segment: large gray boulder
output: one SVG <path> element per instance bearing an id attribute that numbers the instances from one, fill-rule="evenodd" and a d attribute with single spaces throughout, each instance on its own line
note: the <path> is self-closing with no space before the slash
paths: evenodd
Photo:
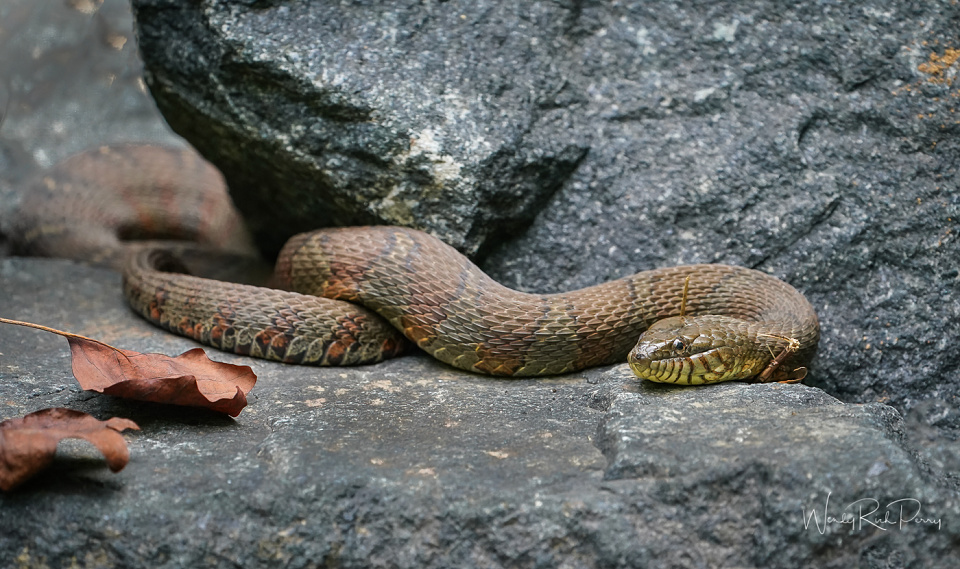
<path id="1" fill-rule="evenodd" d="M 960 318 L 960 201 L 956 173 L 960 160 L 957 85 L 960 5 L 925 1 L 656 3 L 554 2 L 518 6 L 505 2 L 363 4 L 134 0 L 147 82 L 168 122 L 225 172 L 239 207 L 247 214 L 265 249 L 273 250 L 293 232 L 328 224 L 397 223 L 426 229 L 478 259 L 493 277 L 524 290 L 553 291 L 589 285 L 654 266 L 695 262 L 723 262 L 759 268 L 783 278 L 807 294 L 822 319 L 820 361 L 809 381 L 849 401 L 887 401 L 904 410 L 930 398 L 955 406 L 960 386 L 956 323 Z"/>
<path id="2" fill-rule="evenodd" d="M 563 52 L 548 44 L 563 25 L 513 30 L 512 8 L 473 6 L 467 16 L 447 6 L 421 8 L 411 5 L 384 6 L 371 13 L 368 8 L 309 3 L 240 6 L 228 3 L 135 2 L 148 83 L 170 125 L 224 171 L 235 197 L 267 251 L 274 251 L 293 233 L 327 225 L 395 224 L 427 229 L 471 255 L 529 224 L 587 154 L 588 144 L 565 113 L 557 113 L 542 95 L 562 89 L 566 80 L 554 62 Z M 535 18 L 549 23 L 554 9 L 537 9 Z"/>

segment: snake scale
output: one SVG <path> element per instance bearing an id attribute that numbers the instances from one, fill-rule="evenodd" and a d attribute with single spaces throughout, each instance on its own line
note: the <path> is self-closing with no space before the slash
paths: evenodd
<path id="1" fill-rule="evenodd" d="M 796 289 L 774 277 L 752 269 L 716 264 L 689 265 L 651 270 L 579 290 L 556 294 L 532 294 L 501 286 L 453 248 L 425 233 L 408 228 L 379 226 L 324 229 L 291 237 L 278 258 L 271 288 L 222 282 L 184 274 L 176 257 L 162 247 L 143 247 L 126 254 L 122 267 L 125 297 L 136 312 L 163 328 L 223 350 L 291 363 L 330 365 L 370 364 L 401 353 L 412 343 L 443 362 L 468 371 L 513 377 L 552 375 L 629 360 L 634 373 L 649 380 L 678 383 L 709 383 L 732 379 L 801 380 L 819 339 L 819 324 L 812 306 Z M 115 178 L 143 177 L 144 167 L 118 172 L 125 164 L 159 163 L 165 190 L 192 195 L 197 191 L 169 180 L 187 168 L 170 168 L 170 162 L 183 159 L 175 151 L 123 146 L 90 154 L 102 170 L 105 155 Z M 215 244 L 211 236 L 236 225 L 229 215 L 213 223 L 204 221 L 210 212 L 187 223 L 165 221 L 172 197 L 149 191 L 136 216 L 164 229 L 160 234 L 190 234 Z M 35 223 L 24 230 L 43 237 L 44 253 L 57 255 L 50 243 L 66 239 L 83 242 L 82 230 L 60 231 L 67 223 L 62 215 L 42 232 Z M 117 247 L 102 236 L 90 244 L 68 246 L 85 254 L 95 250 L 98 258 L 117 256 L 99 251 Z M 133 223 L 108 222 L 109 231 L 132 233 Z M 125 204 L 142 199 L 120 188 Z M 187 197 L 187 203 L 206 203 L 207 198 Z M 68 182 L 56 181 L 42 185 L 59 187 Z M 101 183 L 99 192 L 115 184 Z"/>

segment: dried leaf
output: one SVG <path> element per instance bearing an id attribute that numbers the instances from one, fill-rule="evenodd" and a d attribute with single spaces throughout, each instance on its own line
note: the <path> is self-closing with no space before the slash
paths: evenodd
<path id="1" fill-rule="evenodd" d="M 62 408 L 48 408 L 27 415 L 22 418 L 0 422 L 0 489 L 5 491 L 13 488 L 48 466 L 53 461 L 58 443 L 64 438 L 77 438 L 87 440 L 96 446 L 105 457 L 109 467 L 114 472 L 118 472 L 127 464 L 129 456 L 127 446 L 120 432 L 127 429 L 140 429 L 131 419 L 113 418 L 101 421 L 83 412 Z"/>
<path id="2" fill-rule="evenodd" d="M 246 405 L 246 395 L 255 383 L 256 377 L 249 366 L 240 366 L 211 361 L 202 349 L 194 348 L 176 357 L 159 354 L 143 354 L 133 351 L 118 349 L 71 336 L 68 340 L 72 354 L 73 373 L 83 389 L 131 399 L 209 408 L 236 417 Z"/>
<path id="3" fill-rule="evenodd" d="M 236 417 L 246 405 L 246 395 L 256 383 L 256 376 L 250 367 L 211 361 L 202 349 L 196 348 L 175 357 L 152 353 L 147 354 L 116 348 L 97 340 L 35 324 L 0 318 L 2 322 L 35 328 L 61 335 L 67 338 L 71 348 L 73 373 L 83 389 L 130 399 L 207 408 Z"/>

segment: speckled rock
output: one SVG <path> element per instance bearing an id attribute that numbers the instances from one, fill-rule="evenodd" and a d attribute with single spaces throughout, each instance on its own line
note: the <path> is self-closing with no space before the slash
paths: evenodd
<path id="1" fill-rule="evenodd" d="M 31 166 L 48 167 L 67 156 L 106 143 L 129 142 L 156 142 L 168 145 L 184 145 L 183 140 L 173 135 L 162 121 L 142 79 L 142 64 L 139 58 L 128 4 L 119 0 L 64 2 L 37 2 L 29 0 L 7 0 L 0 5 L 0 78 L 1 139 L 3 143 L 2 178 Z"/>
<path id="2" fill-rule="evenodd" d="M 469 254 L 528 224 L 586 155 L 588 148 L 572 134 L 569 117 L 549 111 L 554 104 L 542 95 L 564 88 L 565 78 L 553 65 L 558 49 L 549 39 L 563 23 L 552 21 L 554 9 L 538 9 L 528 17 L 511 8 L 473 5 L 466 15 L 447 6 L 430 7 L 404 3 L 378 7 L 375 19 L 367 7 L 310 3 L 252 4 L 149 1 L 134 3 L 148 83 L 170 125 L 224 171 L 236 201 L 266 250 L 274 253 L 291 234 L 325 225 L 397 224 L 426 229 Z M 517 17 L 527 22 L 522 29 L 514 29 Z"/>
<path id="3" fill-rule="evenodd" d="M 906 411 L 929 399 L 956 408 L 960 394 L 960 353 L 953 340 L 960 315 L 960 192 L 957 171 L 960 161 L 960 5 L 952 2 L 713 2 L 624 3 L 540 2 L 518 8 L 503 2 L 439 3 L 398 2 L 376 9 L 357 4 L 134 0 L 149 86 L 171 124 L 225 169 L 239 201 L 274 248 L 286 234 L 315 224 L 400 223 L 425 228 L 479 259 L 484 270 L 510 287 L 548 292 L 589 285 L 655 266 L 695 262 L 722 262 L 758 268 L 785 279 L 810 297 L 823 322 L 820 358 L 808 381 L 848 401 L 884 401 Z"/>

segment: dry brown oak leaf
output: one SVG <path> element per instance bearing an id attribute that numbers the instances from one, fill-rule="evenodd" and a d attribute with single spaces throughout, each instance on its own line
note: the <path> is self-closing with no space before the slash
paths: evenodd
<path id="1" fill-rule="evenodd" d="M 54 458 L 58 443 L 64 438 L 79 438 L 91 442 L 104 456 L 110 469 L 114 472 L 120 471 L 128 462 L 129 454 L 126 444 L 120 432 L 127 429 L 139 430 L 138 425 L 129 419 L 115 418 L 101 421 L 83 412 L 62 408 L 48 408 L 27 415 L 21 418 L 0 421 L 0 490 L 7 491 L 17 486 L 51 464 Z"/>
<path id="2" fill-rule="evenodd" d="M 249 366 L 239 366 L 211 361 L 202 349 L 195 348 L 175 357 L 158 354 L 144 354 L 133 351 L 114 348 L 107 345 L 68 337 L 71 349 L 73 373 L 83 389 L 130 399 L 207 408 L 236 417 L 247 403 L 246 396 L 255 383 L 256 377 Z"/>
<path id="3" fill-rule="evenodd" d="M 236 417 L 247 403 L 246 396 L 256 383 L 256 376 L 249 366 L 241 366 L 209 360 L 202 348 L 195 348 L 175 357 L 152 353 L 144 354 L 129 350 L 120 349 L 90 338 L 30 323 L 0 318 L 2 322 L 40 329 L 66 337 L 71 349 L 73 374 L 83 389 L 129 399 L 206 408 Z"/>

